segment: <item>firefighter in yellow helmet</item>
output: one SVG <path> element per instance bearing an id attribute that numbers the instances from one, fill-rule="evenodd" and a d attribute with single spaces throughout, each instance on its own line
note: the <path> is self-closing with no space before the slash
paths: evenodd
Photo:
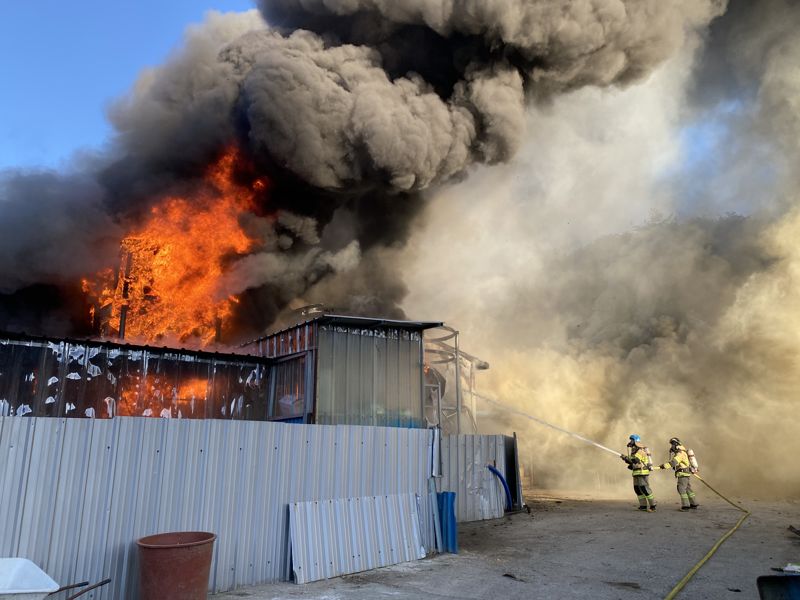
<path id="1" fill-rule="evenodd" d="M 681 511 L 687 511 L 698 508 L 694 493 L 691 486 L 691 477 L 692 473 L 696 472 L 696 468 L 693 464 L 689 454 L 678 438 L 674 437 L 670 439 L 670 457 L 669 461 L 654 467 L 653 470 L 673 468 L 677 482 L 677 488 L 681 501 Z"/>
<path id="2" fill-rule="evenodd" d="M 633 481 L 633 487 L 639 502 L 639 510 L 644 511 L 652 512 L 656 510 L 656 502 L 649 484 L 649 474 L 652 467 L 651 460 L 646 447 L 641 441 L 640 437 L 635 434 L 631 434 L 627 446 L 629 450 L 628 455 L 621 454 L 620 457 L 628 465 L 628 469 L 632 471 Z"/>

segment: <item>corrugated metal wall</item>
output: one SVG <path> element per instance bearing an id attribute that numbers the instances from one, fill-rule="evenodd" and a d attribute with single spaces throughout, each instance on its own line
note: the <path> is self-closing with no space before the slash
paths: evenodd
<path id="1" fill-rule="evenodd" d="M 456 491 L 456 515 L 458 522 L 467 522 L 501 517 L 504 513 L 505 501 L 505 493 L 499 480 L 486 468 L 486 464 L 492 464 L 502 473 L 506 473 L 505 444 L 505 435 L 450 435 L 441 437 L 442 476 L 438 484 L 438 491 Z"/>
<path id="2" fill-rule="evenodd" d="M 320 326 L 318 334 L 318 348 L 316 422 L 326 424 L 350 424 L 405 427 L 423 427 L 421 337 L 417 333 L 391 329 L 371 330 L 352 330 L 347 328 Z"/>
<path id="3" fill-rule="evenodd" d="M 292 502 L 411 492 L 420 495 L 422 542 L 430 550 L 434 544 L 430 506 L 427 499 L 431 438 L 430 431 L 397 428 L 291 425 L 264 422 L 120 418 L 110 420 L 6 417 L 0 421 L 0 556 L 21 556 L 33 560 L 61 584 L 112 577 L 112 585 L 99 589 L 97 598 L 135 598 L 137 560 L 134 539 L 153 533 L 180 530 L 205 530 L 217 533 L 210 585 L 212 591 L 226 591 L 242 585 L 287 579 L 288 504 Z"/>

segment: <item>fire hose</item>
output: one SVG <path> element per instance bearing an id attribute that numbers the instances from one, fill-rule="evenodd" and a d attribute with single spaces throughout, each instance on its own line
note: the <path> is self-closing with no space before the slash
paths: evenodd
<path id="1" fill-rule="evenodd" d="M 665 600 L 673 600 L 697 572 L 716 552 L 719 548 L 742 524 L 751 514 L 749 510 L 734 502 L 722 494 L 696 473 L 692 474 L 714 493 L 740 511 L 744 513 L 735 525 L 720 538 L 712 547 L 673 588 L 665 598 Z M 570 431 L 552 424 L 532 415 L 512 408 L 491 398 L 478 394 L 474 395 L 479 398 L 506 411 L 523 417 L 592 445 L 600 449 L 619 456 L 617 451 Z"/>
<path id="2" fill-rule="evenodd" d="M 562 433 L 569 435 L 583 442 L 594 446 L 600 449 L 611 453 L 618 457 L 619 452 L 582 436 L 578 434 L 552 424 L 534 416 L 512 408 L 500 402 L 482 395 L 475 393 L 474 396 L 503 409 L 508 412 L 521 416 Z"/>
<path id="3" fill-rule="evenodd" d="M 744 513 L 735 525 L 720 538 L 712 547 L 701 560 L 697 562 L 687 574 L 674 587 L 665 598 L 665 600 L 673 600 L 680 592 L 702 566 L 714 555 L 719 548 L 741 525 L 751 514 L 749 510 L 734 502 L 719 492 L 701 477 L 696 473 L 692 475 L 699 480 L 714 493 L 740 511 Z"/>

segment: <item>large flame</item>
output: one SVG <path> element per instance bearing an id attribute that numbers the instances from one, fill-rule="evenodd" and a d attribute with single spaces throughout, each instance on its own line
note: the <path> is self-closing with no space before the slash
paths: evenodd
<path id="1" fill-rule="evenodd" d="M 228 325 L 237 299 L 232 296 L 220 298 L 219 284 L 226 266 L 231 258 L 251 251 L 256 242 L 247 235 L 240 223 L 240 216 L 254 209 L 254 195 L 264 189 L 265 181 L 258 180 L 249 188 L 234 181 L 234 171 L 240 159 L 235 148 L 227 150 L 205 175 L 204 184 L 190 197 L 167 197 L 152 207 L 142 227 L 123 238 L 120 268 L 116 274 L 110 270 L 99 274 L 94 280 L 84 280 L 84 289 L 95 301 L 100 310 L 91 316 L 101 320 L 101 331 L 139 342 L 170 341 L 205 346 L 217 340 Z"/>

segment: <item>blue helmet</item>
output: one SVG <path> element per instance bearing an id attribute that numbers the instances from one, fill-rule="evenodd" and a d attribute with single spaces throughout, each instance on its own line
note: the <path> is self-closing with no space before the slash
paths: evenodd
<path id="1" fill-rule="evenodd" d="M 634 442 L 639 442 L 640 440 L 640 436 L 635 434 L 631 434 L 629 437 L 630 440 Z"/>

